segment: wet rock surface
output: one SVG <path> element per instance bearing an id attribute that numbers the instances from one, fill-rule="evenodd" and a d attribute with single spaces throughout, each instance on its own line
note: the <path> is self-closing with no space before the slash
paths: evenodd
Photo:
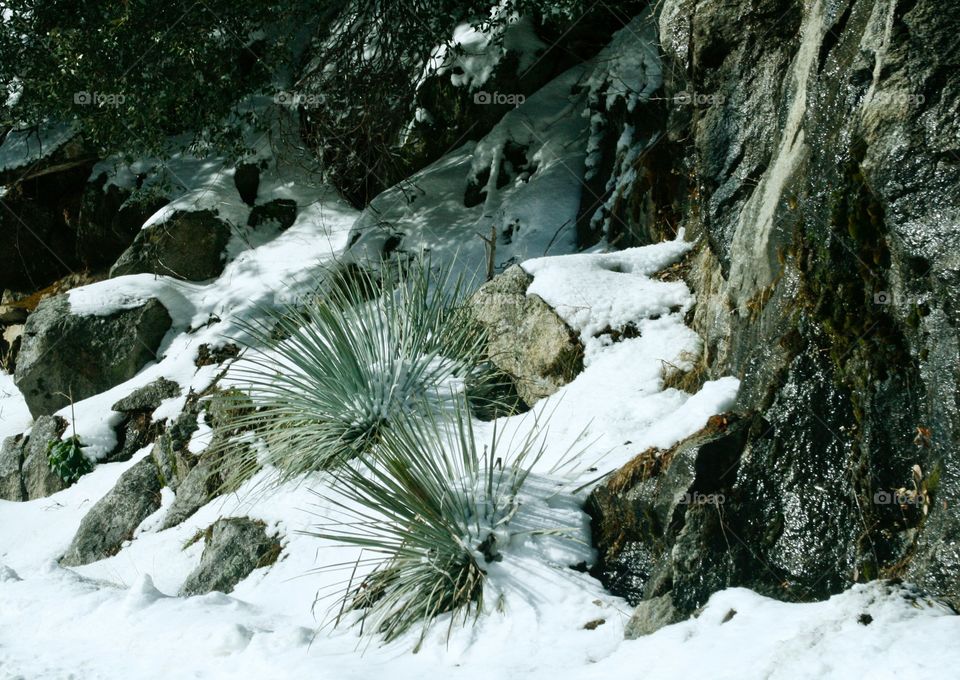
<path id="1" fill-rule="evenodd" d="M 636 601 L 669 593 L 680 612 L 694 611 L 715 589 L 743 585 L 786 601 L 819 599 L 871 578 L 905 577 L 956 605 L 960 598 L 960 478 L 956 473 L 960 425 L 957 248 L 960 243 L 959 71 L 948 66 L 960 59 L 960 8 L 923 0 L 907 3 L 854 0 L 800 4 L 786 0 L 705 4 L 668 0 L 658 14 L 667 75 L 663 95 L 669 109 L 662 143 L 671 149 L 670 178 L 687 178 L 659 203 L 680 211 L 680 224 L 697 244 L 686 279 L 698 298 L 691 325 L 705 340 L 710 376 L 736 375 L 742 382 L 732 428 L 740 434 L 722 439 L 738 463 L 718 488 L 725 502 L 686 505 L 664 516 L 672 481 L 680 478 L 668 467 L 623 488 L 599 487 L 594 495 L 603 578 L 612 589 Z M 712 444 L 695 446 L 699 461 Z"/>

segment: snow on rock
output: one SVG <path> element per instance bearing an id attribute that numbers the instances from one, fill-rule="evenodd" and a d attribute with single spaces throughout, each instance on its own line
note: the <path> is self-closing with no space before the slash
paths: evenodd
<path id="1" fill-rule="evenodd" d="M 0 146 L 0 172 L 14 170 L 47 157 L 54 153 L 73 138 L 77 130 L 76 126 L 71 124 L 54 124 L 39 129 L 35 128 L 14 129 L 7 134 Z"/>
<path id="2" fill-rule="evenodd" d="M 15 435 L 22 432 L 29 427 L 32 420 L 27 403 L 13 381 L 13 377 L 0 369 L 0 441 L 9 436 Z"/>
<path id="3" fill-rule="evenodd" d="M 646 318 L 665 315 L 673 311 L 686 311 L 693 303 L 693 297 L 683 282 L 667 283 L 651 280 L 650 276 L 674 262 L 691 249 L 692 244 L 684 242 L 682 232 L 675 241 L 607 253 L 582 254 L 538 259 L 526 262 L 521 266 L 535 278 L 527 293 L 538 295 L 554 308 L 561 317 L 587 340 L 607 329 L 622 330 L 629 324 Z"/>
<path id="4" fill-rule="evenodd" d="M 580 203 L 587 126 L 580 117 L 583 95 L 572 94 L 586 71 L 578 66 L 558 77 L 510 112 L 479 143 L 468 142 L 410 178 L 377 196 L 357 221 L 351 237 L 350 259 L 363 262 L 377 262 L 383 252 L 397 249 L 410 253 L 429 251 L 436 262 L 455 262 L 472 277 L 484 275 L 486 240 L 494 229 L 497 235 L 495 266 L 498 272 L 523 260 L 552 253 L 567 253 L 575 249 L 574 226 Z M 470 186 L 475 196 L 467 197 Z"/>

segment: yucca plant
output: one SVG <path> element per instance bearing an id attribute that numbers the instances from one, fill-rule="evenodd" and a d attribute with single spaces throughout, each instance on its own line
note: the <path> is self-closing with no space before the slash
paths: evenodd
<path id="1" fill-rule="evenodd" d="M 248 348 L 243 361 L 233 369 L 233 377 L 247 386 L 242 397 L 248 405 L 229 425 L 232 431 L 247 431 L 264 445 L 260 462 L 275 466 L 281 482 L 305 473 L 327 469 L 355 456 L 369 452 L 389 429 L 420 414 L 441 412 L 450 408 L 451 395 L 467 384 L 483 383 L 483 332 L 465 309 L 466 286 L 447 269 L 433 269 L 421 259 L 400 272 L 384 266 L 379 277 L 355 271 L 350 277 L 338 277 L 301 303 L 277 312 L 268 311 L 259 322 L 248 324 Z M 255 462 L 242 467 L 234 484 L 255 471 Z"/>
<path id="2" fill-rule="evenodd" d="M 482 445 L 477 443 L 468 406 L 459 399 L 452 421 L 429 416 L 390 431 L 375 457 L 359 460 L 336 471 L 331 492 L 318 493 L 326 510 L 325 522 L 308 534 L 339 544 L 359 547 L 373 557 L 362 557 L 353 565 L 330 565 L 321 569 L 353 568 L 355 574 L 340 586 L 335 624 L 348 612 L 360 611 L 362 624 L 390 642 L 417 625 L 422 626 L 418 648 L 434 617 L 451 612 L 450 627 L 460 618 L 465 622 L 483 611 L 485 583 L 491 563 L 500 562 L 517 533 L 530 533 L 530 528 L 511 529 L 511 522 L 521 507 L 519 495 L 543 449 L 535 427 L 520 441 L 502 442 L 495 428 L 491 440 Z M 367 572 L 361 579 L 354 576 L 360 569 Z"/>

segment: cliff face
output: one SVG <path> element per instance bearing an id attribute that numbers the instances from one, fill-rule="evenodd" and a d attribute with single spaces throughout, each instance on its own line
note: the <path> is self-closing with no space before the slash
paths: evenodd
<path id="1" fill-rule="evenodd" d="M 787 599 L 821 598 L 860 580 L 900 575 L 960 604 L 960 475 L 958 465 L 958 318 L 960 295 L 960 6 L 924 0 L 707 0 L 667 0 L 658 13 L 665 79 L 664 104 L 651 104 L 666 122 L 658 142 L 636 162 L 640 180 L 620 202 L 635 242 L 656 236 L 661 229 L 681 227 L 700 244 L 687 263 L 687 280 L 699 300 L 690 322 L 706 344 L 700 371 L 709 378 L 732 374 L 743 380 L 736 411 L 669 452 L 649 452 L 594 493 L 591 503 L 603 577 L 610 587 L 636 601 L 670 592 L 677 607 L 692 611 L 719 587 L 743 585 Z"/>

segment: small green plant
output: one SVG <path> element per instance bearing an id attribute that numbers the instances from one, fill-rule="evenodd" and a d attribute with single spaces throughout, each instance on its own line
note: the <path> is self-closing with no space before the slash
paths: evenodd
<path id="1" fill-rule="evenodd" d="M 337 624 L 345 612 L 359 611 L 364 626 L 391 641 L 417 625 L 422 625 L 418 649 L 434 617 L 451 612 L 451 628 L 459 614 L 465 622 L 483 611 L 484 587 L 491 564 L 501 561 L 516 533 L 531 533 L 529 529 L 512 531 L 510 523 L 521 507 L 519 496 L 533 466 L 543 453 L 534 430 L 517 447 L 502 445 L 496 430 L 487 444 L 478 448 L 468 407 L 462 402 L 452 423 L 428 417 L 391 431 L 373 459 L 361 459 L 336 471 L 335 492 L 320 494 L 324 507 L 332 508 L 327 521 L 309 534 L 338 543 L 359 547 L 375 557 L 358 560 L 354 572 L 363 567 L 370 571 L 355 585 L 353 576 L 340 593 Z"/>
<path id="2" fill-rule="evenodd" d="M 94 467 L 93 463 L 85 456 L 82 450 L 83 445 L 79 437 L 76 433 L 76 417 L 73 400 L 72 391 L 68 393 L 58 393 L 70 400 L 71 410 L 71 423 L 72 433 L 71 437 L 65 440 L 53 440 L 48 445 L 48 463 L 50 470 L 56 474 L 65 485 L 69 486 L 73 484 L 86 474 L 92 471 Z"/>
<path id="3" fill-rule="evenodd" d="M 385 264 L 377 281 L 364 272 L 328 280 L 336 281 L 299 304 L 277 313 L 266 312 L 267 320 L 248 326 L 248 352 L 232 373 L 249 387 L 241 397 L 247 406 L 228 425 L 233 432 L 246 432 L 263 445 L 258 463 L 273 465 L 282 481 L 310 472 L 325 470 L 355 456 L 369 452 L 389 430 L 407 419 L 451 409 L 451 394 L 470 388 L 481 393 L 484 382 L 484 334 L 466 310 L 466 287 L 447 270 L 433 271 L 426 262 L 415 261 L 408 270 L 391 272 Z M 242 468 L 233 485 L 254 472 L 257 461 Z M 225 437 L 225 446 L 236 442 L 236 437 Z"/>
<path id="4" fill-rule="evenodd" d="M 84 455 L 80 438 L 74 434 L 68 439 L 51 441 L 48 447 L 48 461 L 50 469 L 68 486 L 76 482 L 84 475 L 93 470 L 93 463 Z"/>

